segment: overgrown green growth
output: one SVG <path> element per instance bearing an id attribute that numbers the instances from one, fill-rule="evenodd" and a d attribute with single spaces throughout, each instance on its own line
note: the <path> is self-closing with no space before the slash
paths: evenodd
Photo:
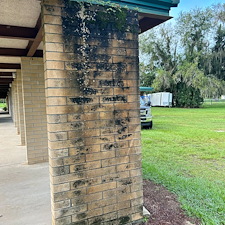
<path id="1" fill-rule="evenodd" d="M 152 108 L 154 119 L 154 130 L 142 130 L 143 164 L 144 177 L 158 183 L 163 185 L 176 194 L 183 207 L 189 215 L 195 216 L 201 219 L 204 225 L 225 225 L 225 140 L 225 102 L 221 103 L 205 104 L 202 108 L 196 109 L 160 108 Z"/>

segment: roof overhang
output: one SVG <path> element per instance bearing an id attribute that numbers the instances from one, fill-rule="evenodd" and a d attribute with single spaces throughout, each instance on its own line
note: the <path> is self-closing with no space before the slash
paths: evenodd
<path id="1" fill-rule="evenodd" d="M 102 1 L 94 0 L 71 0 L 69 1 L 85 2 L 89 2 L 95 4 L 102 4 L 102 2 L 105 2 L 105 4 L 110 4 L 114 3 L 119 5 L 122 7 L 126 7 L 130 9 L 136 10 L 141 13 L 145 13 L 161 15 L 168 16 L 171 7 L 175 7 L 178 5 L 179 1 L 180 0 L 100 0 Z"/>
<path id="2" fill-rule="evenodd" d="M 125 7 L 139 12 L 139 22 L 141 33 L 146 31 L 168 20 L 173 18 L 169 16 L 169 12 L 172 6 L 173 7 L 177 7 L 180 1 L 181 0 L 100 0 L 102 1 L 96 0 L 71 0 L 69 1 L 86 2 L 90 2 L 94 4 L 101 4 L 105 1 L 105 4 L 112 4 L 112 3 L 120 5 L 121 7 Z"/>

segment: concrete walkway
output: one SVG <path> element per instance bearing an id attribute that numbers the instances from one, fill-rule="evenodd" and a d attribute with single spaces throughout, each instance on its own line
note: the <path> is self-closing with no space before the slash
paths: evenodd
<path id="1" fill-rule="evenodd" d="M 33 165 L 26 165 L 26 147 L 20 145 L 20 137 L 16 133 L 16 129 L 9 115 L 0 113 L 0 225 L 51 225 L 50 196 L 49 180 L 48 163 L 45 163 Z"/>

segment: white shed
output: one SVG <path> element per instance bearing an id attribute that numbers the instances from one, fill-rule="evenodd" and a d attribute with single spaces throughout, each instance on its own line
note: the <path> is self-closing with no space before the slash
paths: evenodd
<path id="1" fill-rule="evenodd" d="M 164 106 L 171 107 L 172 105 L 172 93 L 166 92 L 160 92 L 156 93 L 150 94 L 151 104 L 153 106 Z"/>

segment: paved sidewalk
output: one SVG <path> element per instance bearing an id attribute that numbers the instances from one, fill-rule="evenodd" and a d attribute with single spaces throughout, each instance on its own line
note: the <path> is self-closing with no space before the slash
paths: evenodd
<path id="1" fill-rule="evenodd" d="M 33 165 L 26 165 L 26 147 L 19 145 L 20 141 L 19 135 L 16 135 L 16 129 L 9 115 L 0 113 L 0 225 L 51 225 L 50 196 L 48 163 L 45 163 Z"/>

